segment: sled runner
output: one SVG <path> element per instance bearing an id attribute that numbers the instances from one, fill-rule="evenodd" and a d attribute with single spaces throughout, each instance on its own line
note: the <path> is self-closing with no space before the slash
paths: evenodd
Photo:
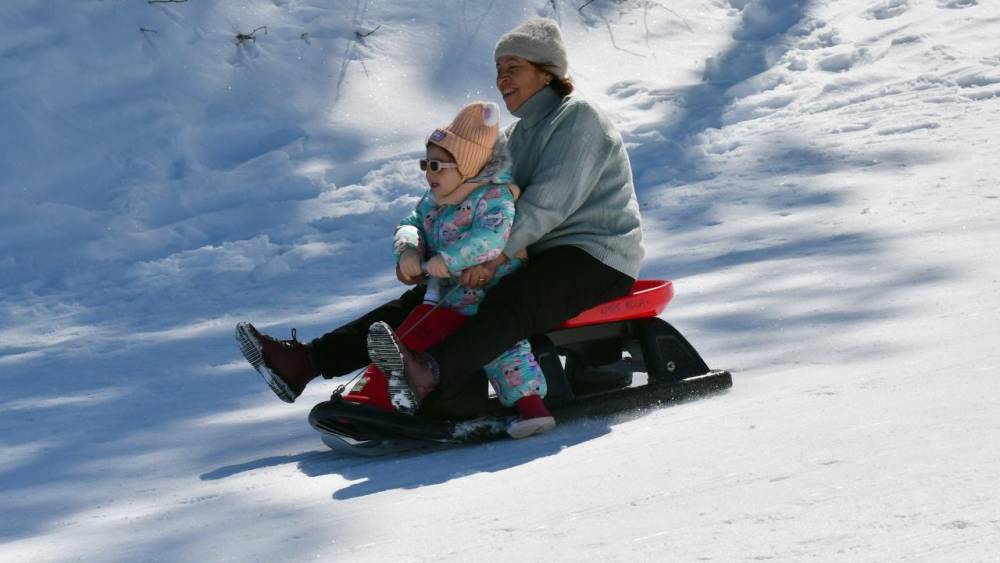
<path id="1" fill-rule="evenodd" d="M 587 310 L 550 332 L 531 338 L 532 350 L 546 377 L 549 391 L 545 403 L 558 422 L 589 416 L 601 416 L 629 409 L 661 405 L 728 389 L 733 385 L 729 371 L 710 369 L 689 342 L 671 325 L 656 316 L 666 308 L 673 295 L 672 282 L 660 280 L 638 280 L 629 295 Z M 440 444 L 482 442 L 506 438 L 509 425 L 517 419 L 512 409 L 503 409 L 496 400 L 490 415 L 470 420 L 454 421 L 394 412 L 389 404 L 386 378 L 372 365 L 363 377 L 348 388 L 338 389 L 329 400 L 315 405 L 308 420 L 329 447 L 356 455 L 380 455 Z"/>

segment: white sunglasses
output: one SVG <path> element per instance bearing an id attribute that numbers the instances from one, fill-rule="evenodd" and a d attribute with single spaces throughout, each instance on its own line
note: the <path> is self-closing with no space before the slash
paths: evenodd
<path id="1" fill-rule="evenodd" d="M 429 169 L 433 172 L 438 172 L 444 169 L 458 168 L 458 164 L 453 162 L 445 162 L 434 160 L 420 159 L 419 163 L 421 171 L 426 171 Z"/>

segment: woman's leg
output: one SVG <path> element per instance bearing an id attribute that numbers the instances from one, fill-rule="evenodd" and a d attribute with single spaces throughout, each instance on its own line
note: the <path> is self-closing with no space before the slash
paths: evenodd
<path id="1" fill-rule="evenodd" d="M 453 385 L 436 389 L 426 396 L 419 406 L 418 415 L 445 420 L 463 420 L 495 414 L 500 414 L 499 404 L 490 400 L 489 395 L 489 386 L 484 372 L 480 369 Z"/>
<path id="2" fill-rule="evenodd" d="M 384 304 L 354 320 L 314 340 L 309 344 L 313 365 L 327 379 L 348 374 L 371 363 L 367 350 L 367 336 L 369 328 L 374 322 L 383 321 L 394 329 L 402 323 L 414 308 L 422 303 L 426 287 L 421 285 L 408 290 L 397 299 Z"/>
<path id="3" fill-rule="evenodd" d="M 532 256 L 524 267 L 507 276 L 489 290 L 476 315 L 470 318 L 465 325 L 428 351 L 438 364 L 442 388 L 458 385 L 520 340 L 546 332 L 585 310 L 628 293 L 636 280 L 605 265 L 582 250 L 572 246 L 562 246 Z"/>

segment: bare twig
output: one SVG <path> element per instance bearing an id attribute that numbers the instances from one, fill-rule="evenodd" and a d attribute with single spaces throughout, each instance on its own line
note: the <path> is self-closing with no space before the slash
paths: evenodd
<path id="1" fill-rule="evenodd" d="M 140 27 L 139 30 L 144 33 L 158 33 L 158 31 L 156 30 L 143 27 Z"/>
<path id="2" fill-rule="evenodd" d="M 596 0 L 589 0 L 577 9 L 579 10 L 577 11 L 582 12 L 583 8 L 584 8 L 594 2 Z"/>
<path id="3" fill-rule="evenodd" d="M 236 43 L 241 44 L 247 41 L 251 41 L 255 42 L 256 38 L 255 34 L 260 30 L 264 30 L 265 34 L 269 33 L 267 32 L 267 26 L 260 26 L 252 31 L 248 34 L 238 33 L 236 37 Z"/>
<path id="4" fill-rule="evenodd" d="M 611 43 L 614 48 L 627 53 L 643 58 L 645 58 L 645 55 L 631 51 L 627 49 L 618 46 L 615 39 L 610 23 L 606 17 L 600 16 L 598 17 L 604 22 L 608 32 Z"/>
<path id="5" fill-rule="evenodd" d="M 359 39 L 365 38 L 373 34 L 379 29 L 381 28 L 381 25 L 378 25 L 377 27 L 366 33 L 362 33 L 358 31 L 355 31 L 355 36 Z"/>

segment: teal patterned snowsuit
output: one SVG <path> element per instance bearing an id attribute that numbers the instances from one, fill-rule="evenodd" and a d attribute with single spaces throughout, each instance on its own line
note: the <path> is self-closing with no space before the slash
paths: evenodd
<path id="1" fill-rule="evenodd" d="M 498 282 L 501 278 L 521 265 L 522 260 L 511 260 L 504 263 L 489 284 L 480 289 L 470 289 L 459 286 L 455 278 L 466 268 L 494 259 L 500 255 L 509 235 L 515 208 L 513 193 L 507 183 L 486 183 L 473 191 L 464 201 L 456 205 L 436 205 L 429 192 L 421 199 L 414 211 L 399 224 L 394 235 L 394 252 L 397 262 L 402 252 L 409 248 L 417 249 L 425 259 L 437 254 L 443 258 L 453 279 L 440 280 L 441 306 L 469 316 L 474 315 L 487 290 Z M 531 351 L 529 341 L 523 340 L 483 367 L 502 404 L 509 407 L 524 396 L 533 395 L 545 396 L 547 388 L 544 376 Z M 509 178 L 509 173 L 501 176 Z"/>

